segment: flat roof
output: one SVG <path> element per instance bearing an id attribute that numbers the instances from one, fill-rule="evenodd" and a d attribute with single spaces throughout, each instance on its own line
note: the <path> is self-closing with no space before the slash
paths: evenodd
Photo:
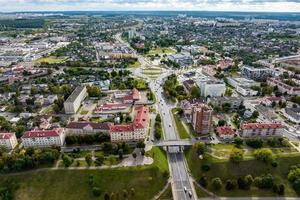
<path id="1" fill-rule="evenodd" d="M 82 91 L 83 90 L 85 89 L 85 86 L 79 86 L 75 88 L 75 89 L 72 93 L 67 99 L 65 102 L 74 102 L 75 100 L 79 95 Z"/>

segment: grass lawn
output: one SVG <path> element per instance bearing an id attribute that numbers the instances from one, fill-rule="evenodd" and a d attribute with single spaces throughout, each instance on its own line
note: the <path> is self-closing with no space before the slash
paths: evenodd
<path id="1" fill-rule="evenodd" d="M 5 180 L 10 179 L 14 180 L 19 186 L 15 193 L 16 200 L 60 200 L 62 199 L 67 200 L 96 200 L 103 199 L 104 193 L 119 193 L 121 197 L 123 189 L 130 191 L 133 187 L 136 194 L 128 196 L 128 199 L 135 200 L 145 199 L 146 200 L 151 199 L 164 187 L 167 182 L 168 177 L 163 176 L 163 170 L 166 170 L 168 166 L 166 157 L 164 152 L 158 148 L 154 148 L 149 153 L 154 156 L 155 162 L 149 166 L 143 166 L 111 169 L 93 170 L 89 169 L 83 170 L 70 170 L 66 169 L 35 172 L 29 172 L 19 175 L 2 176 L 0 182 L 2 185 Z M 92 193 L 92 187 L 99 187 L 102 193 L 100 197 L 94 197 Z M 89 176 L 93 176 L 93 185 L 89 185 Z"/>
<path id="2" fill-rule="evenodd" d="M 46 107 L 43 111 L 42 110 L 43 114 L 51 114 L 55 111 L 53 111 L 53 107 L 51 106 Z"/>
<path id="3" fill-rule="evenodd" d="M 183 125 L 179 117 L 178 117 L 176 108 L 174 108 L 173 107 L 172 112 L 176 126 L 178 132 L 181 139 L 185 139 L 190 138 L 190 136 L 187 131 L 185 127 Z"/>
<path id="4" fill-rule="evenodd" d="M 150 50 L 148 54 L 146 55 L 164 54 L 173 54 L 177 52 L 169 48 L 157 48 L 155 49 Z"/>
<path id="5" fill-rule="evenodd" d="M 227 179 L 236 179 L 243 176 L 250 174 L 254 177 L 269 173 L 273 175 L 276 183 L 283 183 L 285 186 L 285 196 L 297 196 L 287 179 L 287 174 L 291 165 L 300 164 L 300 155 L 293 155 L 288 157 L 284 156 L 277 157 L 278 166 L 273 168 L 270 164 L 266 164 L 260 161 L 253 159 L 245 160 L 238 164 L 235 164 L 226 160 L 219 160 L 210 156 L 203 160 L 200 160 L 194 148 L 189 148 L 185 153 L 188 165 L 195 180 L 199 180 L 202 175 L 206 176 L 210 182 L 212 178 L 219 177 L 223 180 L 224 185 Z M 277 195 L 270 190 L 261 190 L 253 187 L 249 190 L 242 190 L 236 189 L 232 191 L 228 191 L 223 188 L 215 193 L 221 196 L 275 196 Z M 210 170 L 206 172 L 202 171 L 201 166 L 206 163 L 206 164 L 210 165 Z M 210 183 L 207 189 L 213 190 Z M 231 146 L 224 146 L 225 149 Z M 216 148 L 221 148 L 221 146 L 217 146 Z"/>
<path id="6" fill-rule="evenodd" d="M 172 192 L 171 183 L 170 185 L 169 183 L 167 188 L 164 192 L 158 199 L 159 200 L 172 200 L 173 199 Z"/>
<path id="7" fill-rule="evenodd" d="M 209 197 L 209 195 L 204 191 L 195 183 L 194 184 L 194 185 L 197 195 L 198 198 L 202 198 Z"/>
<path id="8" fill-rule="evenodd" d="M 65 61 L 67 59 L 62 58 L 50 57 L 43 57 L 38 59 L 34 62 L 41 63 L 42 63 L 42 62 L 51 64 L 54 63 L 61 63 Z"/>
<path id="9" fill-rule="evenodd" d="M 80 115 L 84 115 L 88 114 L 89 111 L 82 110 L 80 113 Z"/>

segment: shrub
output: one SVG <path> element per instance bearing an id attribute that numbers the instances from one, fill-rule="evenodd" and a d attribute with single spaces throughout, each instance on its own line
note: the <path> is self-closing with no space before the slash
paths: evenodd
<path id="1" fill-rule="evenodd" d="M 94 196 L 97 197 L 101 195 L 101 191 L 100 188 L 96 187 L 93 187 L 92 191 Z"/>
<path id="2" fill-rule="evenodd" d="M 208 164 L 204 164 L 201 166 L 203 172 L 204 171 L 209 171 L 210 169 L 210 165 Z"/>
<path id="3" fill-rule="evenodd" d="M 243 150 L 237 148 L 233 148 L 231 153 L 230 154 L 230 161 L 235 162 L 233 163 L 238 163 L 242 161 L 243 159 L 243 154 L 244 154 Z"/>
<path id="4" fill-rule="evenodd" d="M 276 161 L 274 161 L 271 163 L 272 167 L 276 168 L 278 166 L 278 162 Z"/>
<path id="5" fill-rule="evenodd" d="M 263 145 L 263 140 L 259 138 L 252 138 L 254 139 L 250 139 L 246 140 L 246 144 L 251 147 L 256 148 L 261 148 Z"/>
<path id="6" fill-rule="evenodd" d="M 256 159 L 264 162 L 272 162 L 274 159 L 274 155 L 272 151 L 270 149 L 266 148 L 262 148 L 262 149 L 255 150 L 253 154 Z"/>
<path id="7" fill-rule="evenodd" d="M 222 187 L 222 182 L 220 178 L 216 177 L 217 178 L 213 178 L 212 181 L 212 185 L 215 190 L 220 190 Z"/>
<path id="8" fill-rule="evenodd" d="M 204 187 L 206 188 L 208 184 L 208 181 L 206 176 L 201 176 L 201 178 L 199 180 L 199 184 Z"/>
<path id="9" fill-rule="evenodd" d="M 300 194 L 300 179 L 298 179 L 293 182 L 293 187 L 295 191 L 296 191 L 299 196 Z"/>
<path id="10" fill-rule="evenodd" d="M 235 189 L 236 186 L 234 182 L 235 181 L 229 180 L 226 181 L 226 187 L 225 185 L 226 190 L 229 190 L 227 191 Z"/>

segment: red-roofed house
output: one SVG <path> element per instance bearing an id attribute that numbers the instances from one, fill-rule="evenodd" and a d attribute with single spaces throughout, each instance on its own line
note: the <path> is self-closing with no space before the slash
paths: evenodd
<path id="1" fill-rule="evenodd" d="M 0 146 L 6 148 L 4 149 L 10 150 L 14 149 L 17 144 L 17 139 L 15 133 L 5 132 L 7 133 L 0 133 Z"/>
<path id="2" fill-rule="evenodd" d="M 130 104 L 134 102 L 135 101 L 137 101 L 141 99 L 141 95 L 139 91 L 135 88 L 131 91 L 131 94 L 129 95 L 127 95 L 123 97 L 123 103 L 128 104 Z"/>
<path id="3" fill-rule="evenodd" d="M 230 127 L 232 126 L 220 126 L 218 127 L 217 128 L 217 132 L 220 138 L 225 139 L 232 139 L 234 137 L 235 133 L 235 131 Z"/>
<path id="4" fill-rule="evenodd" d="M 245 124 L 241 124 L 239 132 L 242 138 L 243 137 L 254 137 L 259 136 L 263 137 L 274 136 L 282 136 L 284 127 L 279 123 L 243 123 Z"/>
<path id="5" fill-rule="evenodd" d="M 140 106 L 135 108 L 135 117 L 132 123 L 124 125 L 115 125 L 111 126 L 110 133 L 111 140 L 112 142 L 133 141 L 137 141 L 146 139 L 147 133 L 148 117 L 149 111 L 147 107 L 145 106 Z"/>
<path id="6" fill-rule="evenodd" d="M 65 138 L 65 134 L 64 129 L 58 128 L 60 129 L 46 130 L 34 130 L 25 132 L 22 137 L 21 137 L 24 148 L 33 147 L 49 147 L 55 145 L 59 146 L 63 146 Z"/>

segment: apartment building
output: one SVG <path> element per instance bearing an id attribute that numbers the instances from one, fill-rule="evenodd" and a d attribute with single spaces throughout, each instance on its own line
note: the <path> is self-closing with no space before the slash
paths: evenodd
<path id="1" fill-rule="evenodd" d="M 211 129 L 212 119 L 212 112 L 213 112 L 212 108 L 205 104 L 200 104 L 192 108 L 192 121 L 191 119 L 192 125 L 196 133 L 201 134 L 205 134 L 209 133 Z"/>
<path id="2" fill-rule="evenodd" d="M 14 149 L 17 144 L 18 144 L 17 139 L 15 133 L 6 132 L 4 133 L 0 133 L 0 147 L 4 147 L 6 150 L 10 150 Z"/>
<path id="3" fill-rule="evenodd" d="M 290 95 L 300 95 L 300 88 L 299 84 L 298 86 L 292 86 L 287 84 L 283 82 L 279 79 L 273 78 L 268 78 L 267 81 L 268 85 L 273 86 L 277 86 L 279 91 L 283 93 L 285 93 L 285 92 Z"/>
<path id="4" fill-rule="evenodd" d="M 75 114 L 80 107 L 80 106 L 82 102 L 87 96 L 87 88 L 84 86 L 79 86 L 75 88 L 75 89 L 72 93 L 64 103 L 64 107 L 66 115 L 67 114 Z"/>
<path id="5" fill-rule="evenodd" d="M 274 71 L 271 69 L 263 67 L 255 68 L 256 67 L 246 66 L 246 65 L 242 67 L 241 71 L 241 75 L 250 79 L 258 81 L 263 81 L 267 79 L 269 77 L 274 75 Z"/>
<path id="6" fill-rule="evenodd" d="M 119 124 L 111 126 L 110 131 L 111 142 L 131 142 L 143 140 L 147 137 L 148 118 L 149 112 L 149 111 L 147 107 L 145 106 L 139 106 L 135 108 L 135 116 L 133 122 L 129 124 Z"/>
<path id="7" fill-rule="evenodd" d="M 224 82 L 219 80 L 204 80 L 204 79 L 197 82 L 197 84 L 199 87 L 201 92 L 201 96 L 208 97 L 213 97 L 224 96 L 226 90 L 226 86 Z"/>
<path id="8" fill-rule="evenodd" d="M 59 146 L 63 146 L 65 139 L 65 133 L 64 129 L 58 128 L 60 129 L 46 130 L 34 130 L 25 132 L 21 138 L 24 148 L 33 147 L 50 147 L 54 145 Z"/>
<path id="9" fill-rule="evenodd" d="M 282 136 L 283 134 L 284 126 L 279 123 L 242 123 L 240 127 L 239 133 L 241 137 L 259 137 L 278 136 Z"/>

